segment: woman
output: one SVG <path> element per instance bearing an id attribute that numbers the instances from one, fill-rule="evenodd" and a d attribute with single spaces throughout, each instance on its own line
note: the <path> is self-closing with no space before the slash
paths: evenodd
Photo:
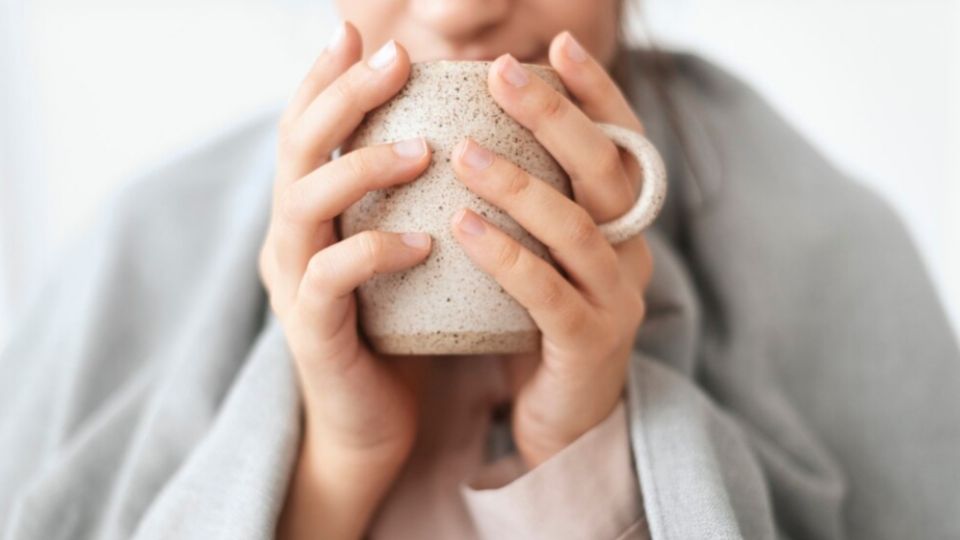
<path id="1" fill-rule="evenodd" d="M 960 535 L 957 459 L 960 454 L 960 354 L 928 278 L 900 224 L 884 203 L 835 171 L 743 85 L 694 57 L 674 56 L 668 71 L 655 53 L 622 51 L 616 39 L 622 6 L 617 0 L 410 2 L 339 1 L 345 21 L 285 109 L 275 139 L 272 118 L 241 127 L 127 188 L 39 300 L 2 358 L 0 448 L 0 519 L 8 538 L 113 537 L 162 538 L 774 538 L 942 538 Z M 551 196 L 510 163 L 468 142 L 457 148 L 455 168 L 466 187 L 507 211 L 553 250 L 564 274 L 540 262 L 474 213 L 451 215 L 454 234 L 472 260 L 528 308 L 544 335 L 538 355 L 472 358 L 376 357 L 357 333 L 354 288 L 373 274 L 417 265 L 430 251 L 429 237 L 377 231 L 340 240 L 332 220 L 365 190 L 414 180 L 429 161 L 429 147 L 415 139 L 328 157 L 365 114 L 402 88 L 411 61 L 441 58 L 492 58 L 490 92 L 505 111 L 531 130 L 573 178 L 576 203 Z M 593 127 L 595 119 L 645 131 L 668 161 L 672 194 L 658 224 L 642 238 L 611 248 L 592 225 L 624 212 L 642 178 Z M 517 61 L 551 63 L 575 99 L 565 101 L 525 72 Z"/>

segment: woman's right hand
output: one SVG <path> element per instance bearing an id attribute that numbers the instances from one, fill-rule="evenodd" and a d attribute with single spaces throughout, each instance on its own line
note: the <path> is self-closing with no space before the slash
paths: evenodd
<path id="1" fill-rule="evenodd" d="M 423 233 L 363 232 L 340 241 L 333 220 L 368 191 L 408 182 L 420 175 L 430 163 L 430 151 L 422 139 L 358 149 L 332 161 L 329 155 L 352 133 L 367 112 L 399 92 L 409 76 L 410 62 L 405 50 L 391 41 L 363 63 L 360 35 L 350 24 L 344 24 L 296 92 L 281 120 L 271 221 L 259 258 L 259 270 L 295 361 L 304 400 L 304 426 L 300 453 L 278 529 L 280 538 L 358 538 L 367 527 L 367 521 L 409 454 L 416 434 L 416 406 L 412 386 L 417 374 L 399 369 L 396 364 L 375 356 L 358 335 L 355 288 L 376 274 L 399 271 L 423 262 L 430 250 L 431 238 Z M 404 362 L 403 368 L 415 367 L 417 362 Z"/>

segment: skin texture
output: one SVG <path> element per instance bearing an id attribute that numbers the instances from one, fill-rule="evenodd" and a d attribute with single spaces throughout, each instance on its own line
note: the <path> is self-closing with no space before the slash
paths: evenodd
<path id="1" fill-rule="evenodd" d="M 430 252 L 428 236 L 370 231 L 345 239 L 338 239 L 334 219 L 367 191 L 414 180 L 428 165 L 431 151 L 420 139 L 361 149 L 331 161 L 330 155 L 357 126 L 366 112 L 389 99 L 405 84 L 411 60 L 438 58 L 494 59 L 487 81 L 491 94 L 505 111 L 530 130 L 571 176 L 575 202 L 468 139 L 454 150 L 454 169 L 466 188 L 503 209 L 547 246 L 563 272 L 538 258 L 473 212 L 460 210 L 451 214 L 451 229 L 470 259 L 527 308 L 544 335 L 540 352 L 497 357 L 513 390 L 512 431 L 522 458 L 531 469 L 552 456 L 608 417 L 621 397 L 633 338 L 644 316 L 643 294 L 652 273 L 652 259 L 642 236 L 612 247 L 595 226 L 628 210 L 641 180 L 636 167 L 594 126 L 593 121 L 611 122 L 642 132 L 643 126 L 604 69 L 616 50 L 619 3 L 613 0 L 460 0 L 353 0 L 338 3 L 346 24 L 311 68 L 281 119 L 271 223 L 259 256 L 260 273 L 295 359 L 304 401 L 304 427 L 300 452 L 278 528 L 279 538 L 359 538 L 406 460 L 416 438 L 421 382 L 433 363 L 446 360 L 434 357 L 382 357 L 373 353 L 357 333 L 355 288 L 376 273 L 395 272 L 421 263 Z M 558 72 L 575 101 L 568 101 L 520 66 L 510 52 L 528 62 L 550 63 Z"/>

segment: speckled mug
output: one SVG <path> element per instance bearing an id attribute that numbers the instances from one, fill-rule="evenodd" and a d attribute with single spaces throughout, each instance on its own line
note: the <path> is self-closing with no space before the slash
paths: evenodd
<path id="1" fill-rule="evenodd" d="M 450 231 L 449 218 L 462 207 L 470 207 L 539 256 L 553 263 L 547 249 L 501 210 L 469 191 L 456 177 L 450 163 L 452 149 L 468 136 L 571 197 L 568 175 L 527 129 L 508 116 L 490 96 L 486 82 L 490 62 L 456 61 L 413 63 L 408 83 L 392 100 L 368 114 L 342 151 L 416 137 L 424 137 L 433 150 L 432 162 L 420 178 L 406 185 L 370 192 L 340 216 L 340 227 L 344 238 L 364 230 L 424 231 L 433 237 L 432 252 L 422 264 L 401 272 L 375 276 L 358 288 L 360 326 L 373 349 L 384 354 L 493 354 L 533 351 L 539 347 L 540 332 L 526 310 L 503 290 L 495 280 L 477 268 L 465 254 Z M 598 124 L 615 143 L 635 155 L 644 174 L 643 188 L 632 210 L 599 227 L 611 242 L 617 243 L 637 234 L 654 220 L 665 198 L 666 184 L 663 163 L 653 146 L 641 135 L 617 126 Z M 563 94 L 568 95 L 555 71 L 543 65 L 524 66 Z"/>

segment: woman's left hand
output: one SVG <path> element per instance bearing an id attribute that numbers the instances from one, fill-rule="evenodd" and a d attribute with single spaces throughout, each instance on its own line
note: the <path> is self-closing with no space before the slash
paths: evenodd
<path id="1" fill-rule="evenodd" d="M 492 96 L 509 115 L 528 128 L 569 174 L 576 203 L 546 183 L 467 139 L 454 152 L 454 167 L 460 180 L 473 192 L 502 209 L 545 245 L 568 277 L 469 209 L 455 215 L 453 233 L 473 262 L 490 275 L 529 312 L 542 333 L 542 349 L 533 354 L 507 355 L 503 359 L 514 390 L 512 430 L 520 455 L 529 467 L 538 465 L 604 420 L 614 410 L 623 389 L 634 336 L 645 315 L 643 294 L 652 273 L 652 257 L 642 234 L 613 247 L 596 226 L 625 213 L 635 201 L 640 179 L 639 167 L 604 135 L 593 121 L 613 123 L 642 133 L 642 125 L 607 72 L 566 32 L 552 40 L 549 59 L 579 106 L 571 102 L 509 56 L 500 57 L 490 68 L 488 83 Z"/>

